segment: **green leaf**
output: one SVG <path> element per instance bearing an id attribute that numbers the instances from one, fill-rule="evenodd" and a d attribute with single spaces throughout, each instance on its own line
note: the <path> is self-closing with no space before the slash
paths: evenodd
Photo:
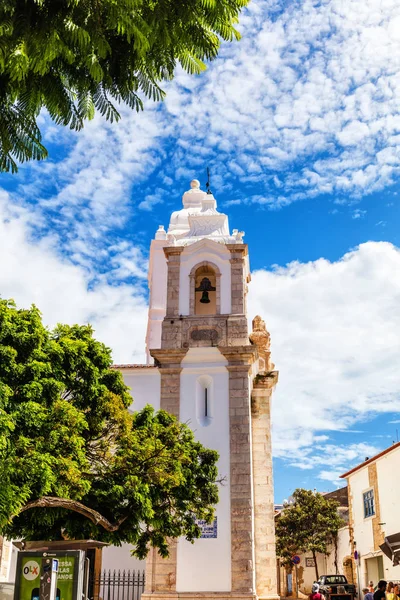
<path id="1" fill-rule="evenodd" d="M 127 411 L 132 399 L 119 371 L 111 369 L 111 351 L 94 338 L 92 327 L 60 324 L 52 331 L 44 328 L 38 308 L 18 309 L 12 301 L 0 300 L 0 500 L 0 534 L 16 538 L 58 540 L 67 535 L 69 539 L 93 538 L 118 545 L 124 542 L 132 544 L 138 557 L 144 557 L 152 546 L 158 548 L 161 555 L 167 556 L 169 539 L 184 536 L 191 541 L 201 534 L 195 519 L 212 520 L 218 499 L 217 478 L 217 453 L 202 446 L 189 428 L 164 411 L 155 412 L 151 406 L 132 414 Z M 118 526 L 111 532 L 97 520 L 59 505 L 60 499 L 76 501 Z M 82 112 L 88 110 L 89 96 L 81 96 L 78 101 Z M 37 501 L 50 503 L 50 507 L 40 508 Z"/>

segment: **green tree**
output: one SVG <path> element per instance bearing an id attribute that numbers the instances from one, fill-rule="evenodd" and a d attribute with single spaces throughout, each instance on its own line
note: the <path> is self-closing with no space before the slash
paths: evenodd
<path id="1" fill-rule="evenodd" d="M 118 545 L 123 542 L 134 543 L 138 557 L 144 557 L 151 546 L 157 547 L 162 557 L 168 554 L 167 539 L 182 536 L 191 541 L 201 534 L 196 519 L 211 521 L 218 498 L 216 452 L 205 448 L 195 440 L 189 428 L 164 411 L 155 412 L 150 406 L 131 415 L 128 411 L 131 399 L 120 372 L 111 368 L 110 350 L 94 339 L 91 327 L 59 325 L 51 332 L 44 327 L 38 309 L 18 310 L 12 302 L 0 299 L 0 534 L 30 540 L 47 540 L 87 538 L 97 539 Z"/>
<path id="2" fill-rule="evenodd" d="M 205 69 L 205 62 L 217 57 L 221 39 L 229 41 L 240 37 L 235 27 L 240 11 L 250 0 L 1 0 L 0 5 L 0 170 L 17 172 L 17 161 L 46 158 L 47 152 L 42 144 L 37 119 L 40 110 L 44 107 L 55 122 L 77 130 L 82 128 L 85 120 L 93 118 L 96 110 L 111 121 L 120 119 L 116 104 L 123 102 L 138 111 L 142 108 L 142 96 L 160 100 L 164 95 L 159 83 L 173 78 L 175 68 L 179 64 L 189 73 L 196 74 Z"/>
<path id="3" fill-rule="evenodd" d="M 315 564 L 316 580 L 319 578 L 317 559 L 317 553 L 328 555 L 330 544 L 334 544 L 339 528 L 344 524 L 338 513 L 339 504 L 335 501 L 327 498 L 323 494 L 303 489 L 296 489 L 293 494 L 293 503 L 286 505 L 279 516 L 276 523 L 277 553 L 284 564 L 291 564 L 291 557 L 298 552 L 312 552 Z"/>

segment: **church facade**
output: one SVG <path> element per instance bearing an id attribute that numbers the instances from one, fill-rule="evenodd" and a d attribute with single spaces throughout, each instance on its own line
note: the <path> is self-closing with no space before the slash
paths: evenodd
<path id="1" fill-rule="evenodd" d="M 149 270 L 149 313 L 146 341 L 147 365 L 118 365 L 134 399 L 133 410 L 139 410 L 148 403 L 171 413 L 191 427 L 202 444 L 219 452 L 219 476 L 224 478 L 214 524 L 204 527 L 202 537 L 192 544 L 181 538 L 171 544 L 169 558 L 163 560 L 155 550 L 150 552 L 146 565 L 146 590 L 142 600 L 158 600 L 172 598 L 259 598 L 278 599 L 275 547 L 270 418 L 271 395 L 278 377 L 270 358 L 270 339 L 263 320 L 257 316 L 253 321 L 253 330 L 249 333 L 246 300 L 250 276 L 248 248 L 243 241 L 243 232 L 229 229 L 228 217 L 217 210 L 213 194 L 201 191 L 199 181 L 193 180 L 189 191 L 183 195 L 183 209 L 173 212 L 167 232 L 161 225 L 151 244 Z"/>

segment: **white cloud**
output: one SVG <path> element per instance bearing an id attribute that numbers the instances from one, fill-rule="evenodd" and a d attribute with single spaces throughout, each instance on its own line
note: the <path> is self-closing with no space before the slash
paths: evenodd
<path id="1" fill-rule="evenodd" d="M 137 286 L 121 284 L 117 287 L 101 281 L 93 285 L 89 278 L 85 268 L 73 264 L 59 255 L 57 236 L 48 236 L 37 242 L 30 241 L 31 216 L 26 210 L 13 208 L 6 193 L 0 191 L 0 254 L 3 258 L 0 262 L 0 289 L 3 298 L 14 298 L 19 307 L 28 307 L 34 302 L 42 312 L 45 324 L 51 327 L 60 322 L 83 324 L 89 322 L 93 325 L 96 337 L 112 348 L 114 361 L 119 362 L 142 362 L 144 358 L 144 340 L 147 315 L 147 299 L 137 290 Z M 132 261 L 136 260 L 133 254 Z"/>
<path id="2" fill-rule="evenodd" d="M 143 201 L 140 202 L 138 206 L 139 209 L 147 211 L 152 211 L 156 205 L 164 202 L 164 199 L 168 194 L 166 190 L 161 188 L 157 188 L 154 193 L 146 195 Z"/>
<path id="3" fill-rule="evenodd" d="M 370 131 L 366 124 L 358 120 L 354 120 L 343 128 L 337 135 L 340 143 L 344 146 L 355 146 L 359 144 L 363 139 L 369 135 Z"/>
<path id="4" fill-rule="evenodd" d="M 301 455 L 302 449 L 315 445 L 315 433 L 342 430 L 378 412 L 395 412 L 400 410 L 400 375 L 398 367 L 398 358 L 400 354 L 400 315 L 398 308 L 400 293 L 400 251 L 389 243 L 368 242 L 349 252 L 339 261 L 332 263 L 324 259 L 304 264 L 295 262 L 271 271 L 261 270 L 253 273 L 249 297 L 249 316 L 260 314 L 265 320 L 272 337 L 272 357 L 280 373 L 279 380 L 273 399 L 274 451 L 276 455 L 289 458 Z M 367 434 L 364 443 L 369 443 Z"/>
<path id="5" fill-rule="evenodd" d="M 317 479 L 324 481 L 329 481 L 331 485 L 341 486 L 345 485 L 345 481 L 340 477 L 351 468 L 361 463 L 375 455 L 379 452 L 381 448 L 365 442 L 356 443 L 345 445 L 341 445 L 330 443 L 323 444 L 315 443 L 316 439 L 322 436 L 315 436 L 313 445 L 307 448 L 303 448 L 300 453 L 287 454 L 283 456 L 289 465 L 304 470 L 313 470 Z"/>
<path id="6" fill-rule="evenodd" d="M 58 236 L 61 251 L 66 253 L 78 264 L 94 271 L 100 268 L 98 264 L 113 259 L 113 267 L 119 256 L 109 256 L 109 245 L 120 241 L 122 231 L 128 220 L 132 220 L 139 202 L 143 197 L 142 193 L 138 194 L 138 186 L 147 178 L 160 162 L 162 155 L 159 139 L 167 134 L 168 126 L 155 104 L 148 103 L 146 111 L 138 115 L 125 107 L 121 108 L 122 120 L 117 123 L 109 123 L 97 115 L 93 121 L 87 123 L 81 132 L 65 134 L 64 129 L 59 127 L 59 146 L 52 150 L 54 156 L 57 151 L 67 155 L 57 162 L 34 163 L 21 167 L 18 179 L 19 185 L 11 200 L 35 212 L 38 224 L 34 235 L 48 235 L 50 231 Z M 150 205 L 161 201 L 160 190 L 156 190 L 157 198 L 149 193 L 140 208 L 150 209 Z M 53 126 L 44 115 L 42 126 L 46 135 L 49 127 L 53 139 L 55 135 Z"/>
<path id="7" fill-rule="evenodd" d="M 354 220 L 360 219 L 364 217 L 367 211 L 359 209 L 355 209 L 352 213 L 352 219 L 356 219 Z"/>
<path id="8" fill-rule="evenodd" d="M 395 32 L 400 16 L 400 4 L 394 0 L 350 0 L 346 3 L 336 0 L 320 3 L 307 0 L 300 3 L 290 3 L 272 20 L 271 3 L 251 3 L 249 13 L 242 18 L 243 36 L 241 42 L 224 48 L 220 57 L 198 81 L 180 73 L 171 87 L 166 98 L 166 109 L 175 120 L 181 145 L 188 142 L 192 154 L 186 158 L 196 166 L 199 145 L 203 156 L 206 150 L 225 186 L 235 177 L 251 185 L 254 181 L 254 166 L 259 174 L 257 184 L 273 192 L 278 188 L 289 194 L 292 201 L 299 198 L 299 194 L 330 193 L 358 194 L 382 188 L 397 176 L 400 166 L 400 121 L 399 108 L 400 38 Z M 305 170 L 299 185 L 298 168 Z M 181 165 L 181 155 L 177 154 L 174 163 Z M 288 170 L 288 165 L 296 165 L 295 174 Z"/>

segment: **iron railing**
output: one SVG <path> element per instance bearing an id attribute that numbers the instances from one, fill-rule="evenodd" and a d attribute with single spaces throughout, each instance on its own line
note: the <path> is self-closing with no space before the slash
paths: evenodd
<path id="1" fill-rule="evenodd" d="M 103 570 L 99 575 L 91 579 L 90 592 L 91 600 L 140 600 L 145 584 L 145 571 L 137 570 L 127 570 L 119 571 Z"/>

